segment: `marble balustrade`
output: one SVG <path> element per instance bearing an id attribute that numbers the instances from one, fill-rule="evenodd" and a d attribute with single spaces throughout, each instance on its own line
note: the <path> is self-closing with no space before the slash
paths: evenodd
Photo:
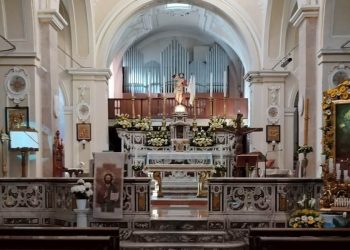
<path id="1" fill-rule="evenodd" d="M 253 226 L 256 227 L 285 227 L 290 214 L 293 210 L 297 209 L 297 202 L 302 200 L 304 193 L 307 197 L 316 199 L 316 209 L 319 209 L 319 200 L 323 184 L 321 179 L 311 178 L 208 178 L 209 199 L 208 204 L 209 214 L 208 221 L 216 221 L 215 224 L 220 227 L 232 228 Z"/>
<path id="2" fill-rule="evenodd" d="M 290 213 L 296 206 L 296 202 L 302 199 L 303 194 L 317 198 L 317 208 L 322 187 L 322 179 L 296 178 L 208 178 L 208 216 L 206 220 L 201 219 L 200 229 L 203 230 L 203 226 L 208 230 L 225 230 L 230 234 L 232 239 L 246 238 L 248 227 L 285 227 Z M 21 226 L 51 225 L 74 226 L 76 221 L 72 195 L 69 188 L 76 183 L 77 178 L 0 178 L 0 226 Z M 140 230 L 151 230 L 154 226 L 165 227 L 164 223 L 173 223 L 168 221 L 151 222 L 151 201 L 150 192 L 151 178 L 124 178 L 123 215 L 122 219 L 103 220 L 92 217 L 92 210 L 88 215 L 88 226 L 119 226 L 122 240 L 128 240 L 134 232 Z M 87 181 L 93 182 L 93 178 L 83 178 Z M 159 222 L 164 226 L 158 226 Z"/>

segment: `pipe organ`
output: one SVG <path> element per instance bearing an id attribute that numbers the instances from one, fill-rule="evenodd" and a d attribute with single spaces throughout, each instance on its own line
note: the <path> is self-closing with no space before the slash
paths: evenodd
<path id="1" fill-rule="evenodd" d="M 160 48 L 159 53 L 159 61 L 153 60 L 145 62 L 143 53 L 135 46 L 128 49 L 123 58 L 124 77 L 123 88 L 124 93 L 163 93 L 163 85 L 166 93 L 172 93 L 174 89 L 174 84 L 171 76 L 176 73 L 185 73 L 185 78 L 189 80 L 191 75 L 195 76 L 196 82 L 196 93 L 209 93 L 212 85 L 212 93 L 224 92 L 224 87 L 228 85 L 228 71 L 229 59 L 226 52 L 216 43 L 211 46 L 200 46 L 202 49 L 190 48 L 184 48 L 175 38 L 164 48 Z M 209 83 L 212 77 L 212 84 Z M 201 55 L 196 54 L 201 53 Z"/>

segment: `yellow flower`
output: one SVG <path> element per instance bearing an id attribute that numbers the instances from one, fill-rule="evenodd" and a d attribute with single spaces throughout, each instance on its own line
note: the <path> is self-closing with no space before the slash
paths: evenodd
<path id="1" fill-rule="evenodd" d="M 343 93 L 346 91 L 346 88 L 343 84 L 342 86 L 340 86 L 339 90 L 342 94 Z"/>
<path id="2" fill-rule="evenodd" d="M 346 100 L 349 98 L 349 94 L 346 92 L 345 92 L 341 94 L 341 99 Z"/>

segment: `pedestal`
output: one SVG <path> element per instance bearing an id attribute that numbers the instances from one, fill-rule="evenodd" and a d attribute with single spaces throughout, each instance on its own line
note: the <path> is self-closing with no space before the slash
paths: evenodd
<path id="1" fill-rule="evenodd" d="M 87 208 L 85 209 L 76 209 L 72 210 L 77 214 L 77 227 L 81 228 L 88 227 L 87 222 L 87 214 L 89 211 L 89 209 Z"/>

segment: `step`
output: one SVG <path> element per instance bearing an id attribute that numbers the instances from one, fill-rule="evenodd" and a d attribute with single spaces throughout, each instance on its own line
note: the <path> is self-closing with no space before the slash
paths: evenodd
<path id="1" fill-rule="evenodd" d="M 162 243 L 156 242 L 137 242 L 121 241 L 120 246 L 121 250 L 189 250 L 196 249 L 201 250 L 199 249 L 214 250 L 226 249 L 235 250 L 245 250 L 247 246 L 243 241 L 228 242 L 222 243 L 207 243 L 209 242 L 203 243 L 191 242 L 187 243 L 177 242 L 166 242 Z"/>
<path id="2" fill-rule="evenodd" d="M 172 242 L 191 243 L 208 242 L 223 243 L 227 234 L 225 231 L 209 231 L 205 230 L 199 231 L 157 231 L 153 230 L 145 231 L 141 230 L 139 231 L 134 231 L 132 236 L 131 241 L 136 242 Z"/>
<path id="3" fill-rule="evenodd" d="M 174 195 L 167 195 L 163 197 L 156 197 L 152 196 L 151 199 L 151 205 L 178 205 L 197 206 L 202 206 L 206 208 L 208 203 L 208 199 L 206 198 L 198 198 L 194 196 L 190 195 L 187 196 L 183 195 L 178 195 L 172 194 Z"/>

